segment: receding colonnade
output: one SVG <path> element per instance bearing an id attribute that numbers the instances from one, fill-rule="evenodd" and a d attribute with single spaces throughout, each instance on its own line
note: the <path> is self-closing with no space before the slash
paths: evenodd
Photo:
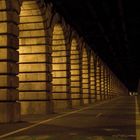
<path id="1" fill-rule="evenodd" d="M 106 64 L 96 54 L 84 40 L 84 38 L 77 33 L 69 24 L 65 22 L 64 18 L 55 11 L 51 3 L 46 4 L 41 0 L 0 0 L 0 123 L 20 121 L 21 115 L 38 114 L 45 114 L 62 111 L 69 108 L 88 104 L 122 95 L 128 92 L 127 88 L 121 82 L 112 72 Z"/>

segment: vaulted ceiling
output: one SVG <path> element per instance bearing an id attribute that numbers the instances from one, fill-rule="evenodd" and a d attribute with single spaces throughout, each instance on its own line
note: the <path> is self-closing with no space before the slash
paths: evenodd
<path id="1" fill-rule="evenodd" d="M 140 44 L 139 39 L 140 41 L 140 17 L 138 13 L 140 12 L 139 5 L 135 1 L 121 0 L 64 0 L 50 0 L 54 6 L 56 11 L 60 13 L 65 19 L 68 23 L 76 29 L 78 33 L 84 37 L 88 44 L 107 64 L 111 69 L 126 86 L 131 90 L 136 90 L 138 81 L 140 74 L 139 51 L 138 51 Z"/>

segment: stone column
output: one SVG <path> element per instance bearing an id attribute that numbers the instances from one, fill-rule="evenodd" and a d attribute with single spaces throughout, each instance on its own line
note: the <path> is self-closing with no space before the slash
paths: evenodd
<path id="1" fill-rule="evenodd" d="M 45 20 L 43 10 L 45 8 L 42 2 L 40 1 L 33 0 L 31 1 L 23 0 L 20 13 L 19 35 L 19 52 L 20 56 L 19 63 L 19 89 L 20 93 L 19 94 L 21 106 L 21 114 L 45 114 L 49 112 L 49 93 L 51 89 L 51 75 L 50 73 L 51 69 L 50 65 L 51 61 L 50 49 L 49 45 L 46 39 L 50 37 L 46 33 L 47 28 L 46 30 L 44 23 Z"/>
<path id="2" fill-rule="evenodd" d="M 69 88 L 68 82 L 69 76 L 68 74 L 69 70 L 68 65 L 69 65 L 67 61 L 67 47 L 65 38 L 64 33 L 64 29 L 62 24 L 56 24 L 54 27 L 53 31 L 52 40 L 52 86 L 53 84 L 52 91 L 52 99 L 54 110 L 55 112 L 60 111 L 62 111 L 68 108 L 69 107 L 68 102 L 68 96 L 69 92 L 68 88 Z"/>
<path id="3" fill-rule="evenodd" d="M 96 72 L 96 82 L 97 96 L 97 100 L 100 100 L 98 101 L 102 100 L 101 89 L 101 68 L 99 60 L 99 58 L 97 59 Z"/>
<path id="4" fill-rule="evenodd" d="M 97 71 L 96 73 L 97 69 L 97 56 L 95 54 L 94 59 L 94 78 L 95 78 L 94 82 L 95 92 L 94 90 L 95 94 L 95 101 L 97 101 L 97 80 L 96 79 L 97 75 Z"/>
<path id="5" fill-rule="evenodd" d="M 86 48 L 83 48 L 82 57 L 82 88 L 83 102 L 84 104 L 88 104 L 89 102 L 89 78 L 88 75 L 89 77 L 88 71 L 89 73 L 88 66 L 88 57 Z"/>
<path id="6" fill-rule="evenodd" d="M 104 74 L 104 65 L 102 61 L 101 66 L 101 91 L 103 101 L 105 98 L 105 87 Z"/>
<path id="7" fill-rule="evenodd" d="M 108 97 L 107 84 L 107 68 L 105 64 L 104 69 L 104 76 L 105 86 L 104 84 L 105 88 L 105 99 L 109 98 Z"/>
<path id="8" fill-rule="evenodd" d="M 95 62 L 94 57 L 93 55 L 95 54 L 91 52 L 90 59 L 90 97 L 91 103 L 95 102 L 96 97 L 95 99 L 96 95 L 95 97 L 95 73 L 94 70 L 95 72 L 94 64 L 94 60 Z"/>
<path id="9" fill-rule="evenodd" d="M 19 83 L 17 75 L 18 73 L 18 65 L 19 55 L 17 51 L 18 47 L 18 30 L 17 26 L 19 22 L 18 14 L 19 12 L 19 2 L 16 0 L 15 1 L 11 0 L 5 1 L 6 0 L 1 0 L 0 3 L 0 123 L 11 122 L 16 122 L 20 120 L 20 104 L 16 101 L 18 101 L 18 83 Z"/>
<path id="10" fill-rule="evenodd" d="M 82 64 L 82 57 L 83 53 L 82 48 L 82 43 L 80 43 L 80 48 L 79 52 L 80 50 L 79 57 L 79 68 L 80 82 L 80 104 L 82 107 L 83 103 L 83 91 L 82 87 L 83 83 L 82 85 L 82 78 L 83 80 L 82 75 L 82 67 L 83 69 Z M 81 42 L 82 42 L 82 41 L 81 40 Z"/>
<path id="11" fill-rule="evenodd" d="M 77 106 L 81 105 L 80 104 L 80 53 L 78 48 L 78 44 L 76 39 L 73 39 L 71 43 L 70 58 L 71 75 L 71 86 L 70 84 L 71 90 L 71 95 L 72 107 Z"/>

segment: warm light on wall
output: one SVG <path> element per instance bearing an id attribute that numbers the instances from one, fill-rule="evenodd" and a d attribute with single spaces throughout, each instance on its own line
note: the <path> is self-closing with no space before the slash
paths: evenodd
<path id="1" fill-rule="evenodd" d="M 53 32 L 52 49 L 52 75 L 53 77 L 52 81 L 53 87 L 53 91 L 51 92 L 56 93 L 66 93 L 67 91 L 67 86 L 66 88 L 67 80 L 67 73 L 66 71 L 67 67 L 66 62 L 67 64 L 66 59 L 67 61 L 66 56 L 66 48 L 65 44 L 64 35 L 61 25 L 55 25 Z"/>
<path id="2" fill-rule="evenodd" d="M 97 61 L 96 68 L 96 88 L 97 92 L 96 90 L 97 94 L 97 100 L 100 100 L 101 98 L 101 82 L 100 75 L 101 77 L 100 72 L 100 67 L 101 69 L 99 61 Z"/>
<path id="3" fill-rule="evenodd" d="M 82 86 L 83 100 L 84 104 L 90 103 L 89 102 L 89 79 L 88 68 L 88 64 L 89 66 L 88 61 L 87 50 L 84 48 L 83 47 L 83 51 L 82 54 L 83 52 L 82 57 Z"/>
<path id="4" fill-rule="evenodd" d="M 95 73 L 94 60 L 94 55 L 95 54 L 91 53 L 90 60 L 90 94 L 91 102 L 94 102 L 95 100 Z"/>
<path id="5" fill-rule="evenodd" d="M 70 86 L 71 88 L 71 94 L 72 102 L 72 106 L 80 105 L 80 99 L 79 101 L 80 95 L 80 51 L 78 49 L 78 45 L 76 40 L 74 39 L 73 39 L 71 44 L 70 57 L 70 65 L 71 79 L 70 78 L 71 82 Z"/>
<path id="6" fill-rule="evenodd" d="M 53 31 L 52 42 L 52 100 L 54 108 L 54 111 L 62 110 L 66 108 L 67 108 L 68 103 L 67 100 L 68 87 L 67 80 L 68 80 L 67 75 L 67 57 L 66 50 L 67 52 L 65 41 L 63 29 L 61 25 L 60 24 L 56 24 L 54 27 Z"/>
<path id="7" fill-rule="evenodd" d="M 101 86 L 101 94 L 103 99 L 105 99 L 105 88 L 104 83 L 105 85 L 104 81 L 105 83 L 104 78 L 104 67 L 102 62 L 100 66 L 101 68 L 100 67 L 101 71 L 100 69 L 101 79 L 101 84 L 100 82 Z"/>
<path id="8" fill-rule="evenodd" d="M 36 1 L 23 1 L 22 3 L 20 15 L 19 34 L 19 82 L 20 80 L 19 89 L 19 96 L 20 100 L 24 100 L 25 101 L 21 101 L 21 113 L 24 114 L 32 114 L 45 113 L 46 111 L 45 107 L 45 103 L 41 102 L 37 102 L 39 100 L 46 99 L 46 95 L 47 85 L 46 83 L 48 79 L 49 81 L 49 76 L 46 76 L 47 67 L 46 66 L 46 43 L 44 26 L 43 19 L 41 12 L 38 5 Z M 32 100 L 36 100 L 36 102 L 32 101 Z M 44 109 L 42 107 L 43 105 Z"/>
<path id="9" fill-rule="evenodd" d="M 111 71 L 107 66 L 105 68 L 104 62 L 102 62 L 98 56 L 91 51 L 86 43 L 64 20 L 60 15 L 53 10 L 53 6 L 49 4 L 45 5 L 42 0 L 22 0 L 21 3 L 17 0 L 5 1 L 7 0 L 0 0 L 0 122 L 16 122 L 20 120 L 20 116 L 24 114 L 45 114 L 59 110 L 68 108 L 79 105 L 85 104 L 103 99 L 102 97 L 110 98 L 127 93 L 128 90 Z M 19 46 L 19 54 L 17 50 Z M 19 91 L 17 90 L 19 85 Z"/>

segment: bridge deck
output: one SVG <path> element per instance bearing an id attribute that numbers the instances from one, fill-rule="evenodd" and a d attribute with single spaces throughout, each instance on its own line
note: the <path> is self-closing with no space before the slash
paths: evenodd
<path id="1" fill-rule="evenodd" d="M 138 135 L 138 125 L 140 117 L 139 116 L 138 102 L 136 97 L 124 96 L 126 97 L 121 97 L 108 101 L 100 102 L 84 107 L 67 111 L 59 114 L 53 114 L 45 116 L 32 116 L 24 117 L 22 122 L 14 124 L 0 124 L 0 138 L 8 139 L 9 140 L 29 139 L 35 140 L 33 139 L 40 140 L 91 140 L 95 139 L 100 140 L 104 139 L 123 140 L 135 140 Z"/>

